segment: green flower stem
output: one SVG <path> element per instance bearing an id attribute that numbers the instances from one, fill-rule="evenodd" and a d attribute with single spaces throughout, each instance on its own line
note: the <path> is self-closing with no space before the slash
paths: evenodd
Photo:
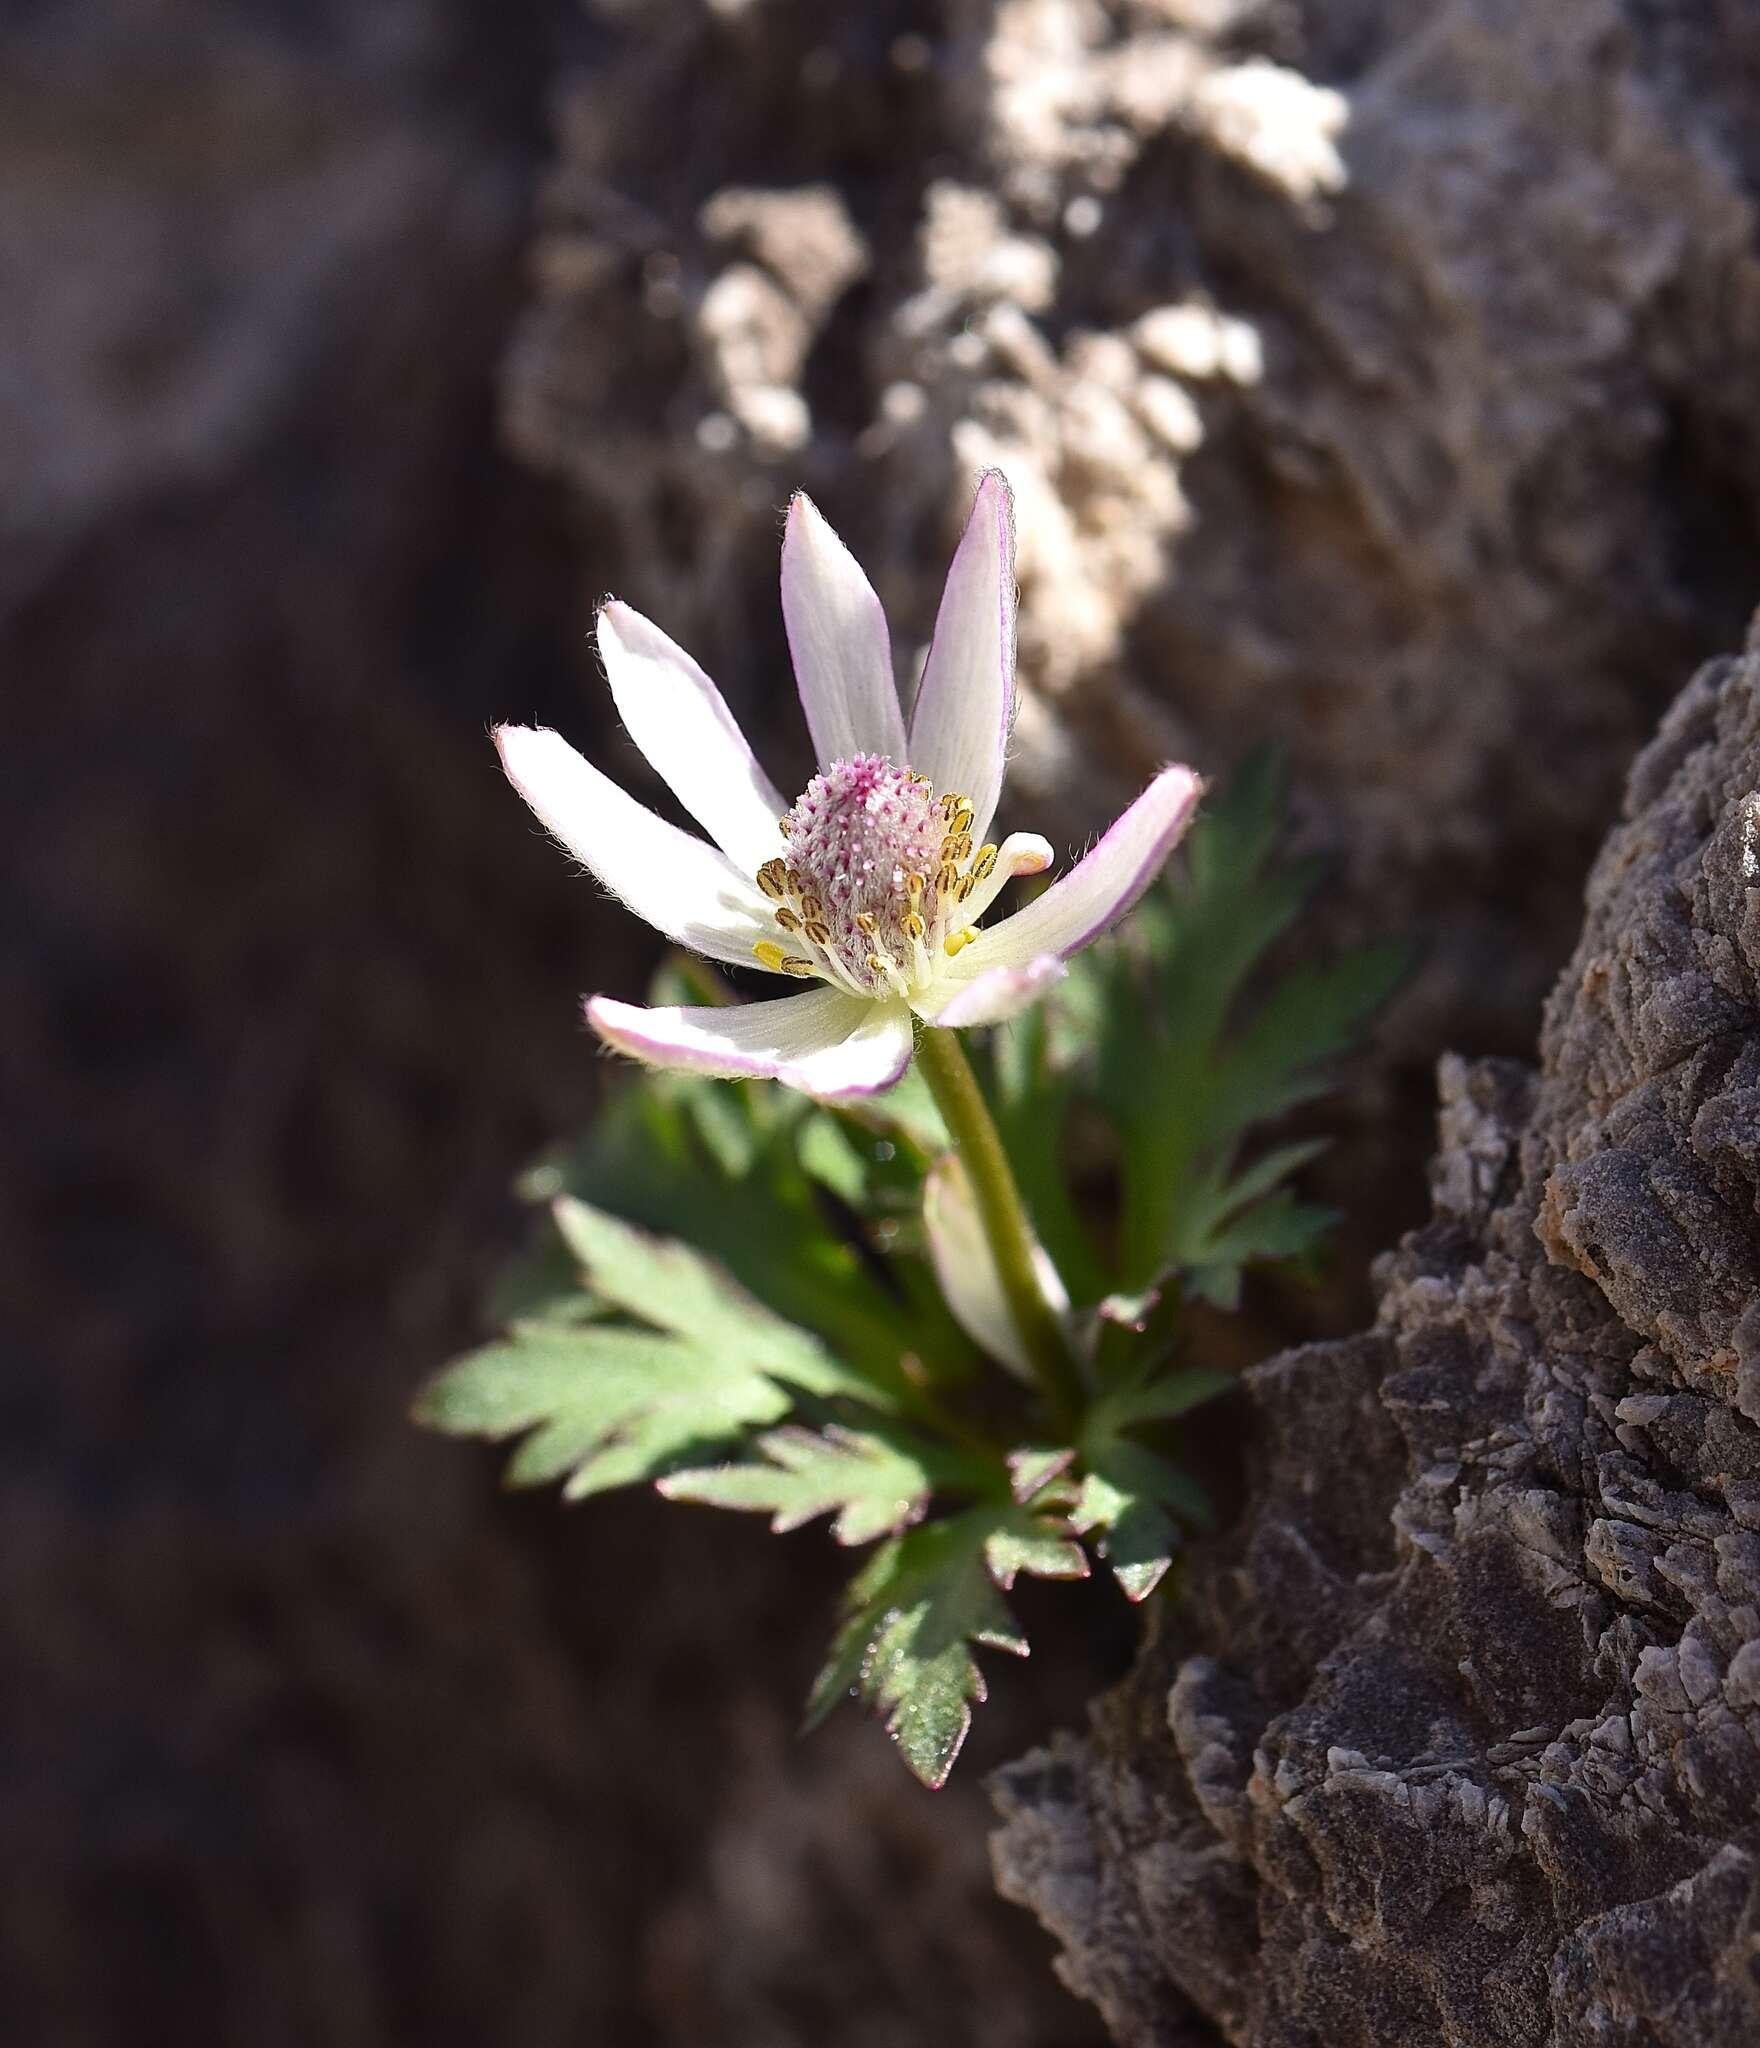
<path id="1" fill-rule="evenodd" d="M 1040 1286 L 1034 1263 L 1035 1235 L 995 1123 L 955 1031 L 924 1026 L 918 1033 L 917 1055 L 929 1087 L 970 1179 L 980 1218 L 1016 1328 L 1056 1421 L 1073 1432 L 1086 1399 L 1076 1360 L 1056 1314 Z"/>

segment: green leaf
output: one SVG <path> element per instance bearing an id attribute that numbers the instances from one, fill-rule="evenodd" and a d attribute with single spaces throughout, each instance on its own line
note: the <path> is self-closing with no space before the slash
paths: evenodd
<path id="1" fill-rule="evenodd" d="M 708 1349 L 743 1360 L 749 1370 L 762 1372 L 820 1396 L 842 1395 L 873 1402 L 876 1392 L 866 1379 L 844 1367 L 813 1335 L 768 1312 L 737 1286 L 728 1274 L 688 1245 L 645 1232 L 574 1198 L 557 1201 L 553 1212 L 564 1243 L 578 1260 L 586 1286 L 600 1301 Z"/>
<path id="2" fill-rule="evenodd" d="M 843 1696 L 853 1692 L 881 1716 L 912 1771 L 931 1789 L 944 1784 L 969 1728 L 972 1708 L 987 1696 L 971 1646 L 979 1644 L 1025 1656 L 1028 1647 L 1002 1594 L 1020 1572 L 1051 1578 L 1085 1577 L 1087 1561 L 1062 1524 L 1008 1502 L 991 1502 L 905 1532 L 887 1542 L 847 1589 L 845 1619 L 807 1705 L 807 1726 L 815 1726 Z"/>
<path id="3" fill-rule="evenodd" d="M 766 1461 L 676 1472 L 659 1481 L 659 1489 L 668 1499 L 771 1514 L 773 1531 L 784 1534 L 823 1514 L 836 1513 L 832 1534 L 842 1545 L 861 1545 L 922 1519 L 934 1485 L 986 1479 L 968 1469 L 973 1463 L 894 1431 L 851 1431 L 832 1425 L 820 1433 L 796 1426 L 770 1432 L 757 1441 Z"/>
<path id="4" fill-rule="evenodd" d="M 853 1099 L 841 1113 L 854 1121 L 885 1133 L 911 1146 L 927 1160 L 947 1150 L 951 1141 L 926 1079 L 914 1061 L 898 1084 L 878 1096 Z"/>
<path id="5" fill-rule="evenodd" d="M 1343 1052 L 1404 971 L 1403 949 L 1383 946 L 1322 965 L 1303 965 L 1265 985 L 1265 960 L 1317 884 L 1313 865 L 1275 861 L 1283 776 L 1274 758 L 1256 755 L 1203 810 L 1191 834 L 1186 872 L 1153 891 L 1138 914 L 1133 944 L 1115 947 L 1099 970 L 1111 977 L 1094 1083 L 1118 1136 L 1122 1155 L 1121 1284 L 1127 1291 L 1147 1287 L 1168 1271 L 1203 1270 L 1202 1291 L 1218 1299 L 1238 1291 L 1240 1268 L 1255 1258 L 1286 1257 L 1274 1224 L 1225 1233 L 1223 1226 L 1277 1192 L 1314 1155 L 1312 1144 L 1283 1145 L 1242 1166 L 1241 1157 L 1250 1129 L 1325 1091 L 1327 1063 Z M 1301 1234 L 1304 1253 L 1319 1234 L 1318 1212 L 1309 1212 L 1316 1229 Z"/>
<path id="6" fill-rule="evenodd" d="M 1062 1154 L 1065 1128 L 1079 1095 L 1074 1075 L 1061 1074 L 1050 1046 L 1054 1019 L 1069 1012 L 1068 992 L 1058 1012 L 1041 1003 L 994 1035 L 990 1050 L 988 1098 L 1019 1186 L 1043 1246 L 1075 1301 L 1091 1300 L 1107 1288 L 1107 1274 L 1072 1196 Z"/>
<path id="7" fill-rule="evenodd" d="M 1122 1589 L 1134 1603 L 1148 1597 L 1165 1573 L 1181 1540 L 1176 1516 L 1202 1527 L 1210 1527 L 1211 1509 L 1202 1488 L 1170 1460 L 1123 1433 L 1128 1429 L 1170 1423 L 1235 1386 L 1232 1374 L 1194 1366 L 1152 1376 L 1141 1371 L 1101 1395 L 1088 1410 L 1079 1442 L 1083 1476 L 1070 1515 L 1071 1527 L 1093 1538 Z"/>
<path id="8" fill-rule="evenodd" d="M 1089 1443 L 1085 1451 L 1086 1475 L 1069 1520 L 1076 1532 L 1097 1536 L 1097 1546 L 1129 1600 L 1144 1601 L 1163 1578 L 1181 1541 L 1175 1514 L 1206 1527 L 1211 1522 L 1209 1503 L 1201 1488 L 1169 1460 L 1120 1436 Z"/>
<path id="9" fill-rule="evenodd" d="M 918 1244 L 914 1219 L 923 1158 L 888 1112 L 899 1090 L 862 1103 L 860 1115 L 836 1116 L 800 1094 L 766 1083 L 645 1073 L 612 1090 L 585 1142 L 546 1161 L 540 1186 L 547 1197 L 563 1191 L 630 1221 L 673 1233 L 724 1266 L 748 1291 L 789 1322 L 817 1333 L 890 1404 L 908 1410 L 922 1376 L 906 1359 L 913 1353 L 940 1387 L 956 1385 L 980 1371 L 980 1355 L 946 1310 Z M 526 1262 L 534 1276 L 522 1291 L 556 1306 L 554 1266 L 540 1244 Z"/>
<path id="10" fill-rule="evenodd" d="M 798 1128 L 797 1157 L 803 1170 L 853 1209 L 863 1205 L 868 1185 L 868 1165 L 846 1127 L 828 1112 L 807 1117 Z"/>
<path id="11" fill-rule="evenodd" d="M 792 1404 L 783 1388 L 742 1354 L 656 1332 L 596 1324 L 569 1326 L 541 1323 L 517 1326 L 505 1341 L 470 1354 L 442 1373 L 423 1393 L 414 1409 L 416 1419 L 449 1434 L 502 1439 L 530 1432 L 508 1465 L 507 1482 L 517 1488 L 565 1480 L 569 1499 L 652 1478 L 740 1441 L 749 1429 L 779 1421 Z"/>
<path id="12" fill-rule="evenodd" d="M 1359 951 L 1335 962 L 1298 968 L 1282 979 L 1215 1063 L 1208 1117 L 1216 1127 L 1237 1127 L 1276 1115 L 1326 1090 L 1320 1066 L 1348 1049 L 1361 1026 L 1387 998 L 1406 970 L 1408 956 L 1405 948 L 1386 944 Z"/>
<path id="13" fill-rule="evenodd" d="M 1065 1472 L 1077 1454 L 1071 1445 L 1031 1446 L 1019 1447 L 1008 1453 L 1006 1458 L 1011 1494 L 1018 1503 L 1025 1504 L 1034 1500 Z"/>
<path id="14" fill-rule="evenodd" d="M 1232 1390 L 1237 1383 L 1234 1375 L 1218 1369 L 1196 1367 L 1179 1369 L 1137 1384 L 1126 1384 L 1101 1396 L 1089 1410 L 1088 1433 L 1113 1433 L 1129 1427 L 1177 1419 L 1193 1409 Z"/>
<path id="15" fill-rule="evenodd" d="M 521 1486 L 564 1480 L 570 1499 L 645 1480 L 729 1450 L 752 1429 L 777 1422 L 788 1413 L 797 1394 L 883 1404 L 885 1398 L 867 1377 L 844 1366 L 814 1336 L 774 1315 L 743 1292 L 726 1273 L 685 1245 L 652 1236 L 577 1200 L 563 1199 L 553 1211 L 562 1241 L 579 1265 L 583 1289 L 571 1306 L 589 1302 L 598 1319 L 544 1320 L 516 1325 L 506 1340 L 462 1358 L 432 1383 L 415 1406 L 416 1418 L 448 1433 L 527 1438 L 507 1468 L 509 1484 Z"/>

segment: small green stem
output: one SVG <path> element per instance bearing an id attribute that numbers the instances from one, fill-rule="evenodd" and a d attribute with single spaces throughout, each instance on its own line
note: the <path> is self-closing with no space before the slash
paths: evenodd
<path id="1" fill-rule="evenodd" d="M 1073 1431 L 1085 1401 L 1078 1366 L 1058 1317 L 1040 1285 L 1034 1262 L 1036 1238 L 998 1130 L 958 1037 L 953 1030 L 925 1027 L 919 1032 L 917 1055 L 935 1100 L 969 1177 L 986 1237 L 1016 1329 L 1057 1423 Z"/>

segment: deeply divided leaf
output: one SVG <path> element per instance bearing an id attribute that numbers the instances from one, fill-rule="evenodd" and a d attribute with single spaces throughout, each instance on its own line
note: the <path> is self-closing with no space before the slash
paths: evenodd
<path id="1" fill-rule="evenodd" d="M 516 1327 L 506 1340 L 470 1354 L 435 1379 L 417 1403 L 416 1418 L 449 1433 L 525 1439 L 508 1466 L 508 1483 L 524 1487 L 562 1480 L 571 1499 L 647 1479 L 737 1443 L 749 1429 L 779 1421 L 791 1405 L 787 1391 L 745 1355 L 659 1333 L 603 1324 L 563 1325 L 538 1323 Z"/>
<path id="2" fill-rule="evenodd" d="M 945 1520 L 912 1529 L 886 1543 L 848 1588 L 845 1619 L 807 1705 L 808 1726 L 816 1725 L 843 1696 L 855 1694 L 880 1715 L 913 1772 L 932 1789 L 944 1783 L 969 1728 L 972 1708 L 987 1696 L 973 1644 L 1026 1655 L 1028 1646 L 1002 1594 L 1021 1572 L 1058 1579 L 1086 1576 L 1086 1561 L 1064 1525 L 1013 1503 L 984 1503 Z"/>
<path id="3" fill-rule="evenodd" d="M 1315 888 L 1314 868 L 1276 860 L 1283 778 L 1273 756 L 1250 759 L 1201 814 L 1190 837 L 1186 867 L 1146 897 L 1124 939 L 1073 967 L 1082 1005 L 1097 1021 L 1092 1088 L 1113 1127 L 1121 1162 L 1118 1286 L 1143 1289 L 1168 1272 L 1193 1276 L 1196 1292 L 1231 1305 L 1247 1263 L 1304 1256 L 1318 1241 L 1331 1218 L 1286 1197 L 1287 1183 L 1318 1147 L 1294 1143 L 1252 1155 L 1250 1133 L 1325 1090 L 1328 1064 L 1344 1052 L 1403 971 L 1402 949 L 1384 946 L 1267 979 L 1266 958 Z"/>
<path id="4" fill-rule="evenodd" d="M 1196 1482 L 1165 1458 L 1124 1437 L 1112 1437 L 1088 1444 L 1085 1460 L 1086 1473 L 1079 1498 L 1071 1511 L 1071 1526 L 1081 1533 L 1092 1535 L 1125 1594 L 1134 1602 L 1147 1598 L 1165 1574 L 1181 1541 L 1177 1516 L 1204 1526 L 1210 1521 L 1209 1503 Z"/>
<path id="5" fill-rule="evenodd" d="M 770 1514 L 774 1531 L 784 1534 L 823 1514 L 835 1514 L 833 1534 L 840 1543 L 856 1546 L 895 1532 L 922 1518 L 935 1483 L 984 1477 L 964 1469 L 971 1461 L 885 1427 L 857 1432 L 830 1425 L 821 1433 L 796 1426 L 774 1431 L 758 1439 L 763 1461 L 676 1472 L 660 1482 L 661 1493 L 674 1500 Z"/>
<path id="6" fill-rule="evenodd" d="M 417 1404 L 416 1418 L 451 1433 L 526 1438 L 507 1469 L 510 1484 L 529 1486 L 563 1479 L 571 1499 L 648 1479 L 730 1450 L 752 1429 L 776 1423 L 788 1413 L 797 1394 L 884 1402 L 868 1379 L 842 1365 L 815 1337 L 767 1311 L 693 1248 L 649 1235 L 576 1200 L 557 1204 L 557 1223 L 599 1318 L 548 1319 L 516 1325 L 505 1341 L 470 1354 L 434 1380 Z"/>

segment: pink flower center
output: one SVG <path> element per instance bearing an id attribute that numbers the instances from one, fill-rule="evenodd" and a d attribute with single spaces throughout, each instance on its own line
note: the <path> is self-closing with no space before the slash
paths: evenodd
<path id="1" fill-rule="evenodd" d="M 866 995 L 902 994 L 930 978 L 932 946 L 958 945 L 959 907 L 994 869 L 997 849 L 987 846 L 973 856 L 971 803 L 957 793 L 937 796 L 927 780 L 877 754 L 855 754 L 816 774 L 781 822 L 787 854 L 760 869 L 758 883 L 777 905 L 776 921 L 790 943 L 765 963 L 793 973 L 816 975 Z"/>

